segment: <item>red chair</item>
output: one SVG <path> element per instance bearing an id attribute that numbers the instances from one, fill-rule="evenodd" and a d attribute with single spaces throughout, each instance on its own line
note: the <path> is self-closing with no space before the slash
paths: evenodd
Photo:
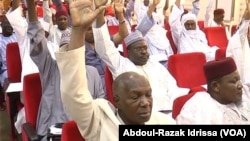
<path id="1" fill-rule="evenodd" d="M 67 121 L 69 122 L 65 122 L 62 127 L 62 130 L 61 141 L 85 141 L 85 140 L 81 135 L 78 129 L 77 125 L 75 121 Z"/>
<path id="2" fill-rule="evenodd" d="M 112 85 L 113 83 L 113 77 L 107 65 L 105 68 L 105 72 L 104 76 L 106 89 L 107 95 L 107 99 L 113 104 L 114 104 L 113 95 Z"/>
<path id="3" fill-rule="evenodd" d="M 113 35 L 117 33 L 118 31 L 119 33 L 119 26 L 117 25 L 111 25 L 113 26 L 108 26 L 108 28 L 110 35 Z"/>
<path id="4" fill-rule="evenodd" d="M 208 45 L 211 46 L 216 46 L 220 48 L 226 48 L 228 44 L 228 40 L 226 32 L 226 27 L 221 27 L 217 26 L 219 27 L 206 27 L 204 28 L 204 32 L 208 41 Z"/>
<path id="5" fill-rule="evenodd" d="M 168 30 L 166 34 L 167 37 L 169 41 L 171 47 L 175 55 L 176 53 L 177 55 L 177 47 L 174 42 L 171 31 Z"/>
<path id="6" fill-rule="evenodd" d="M 131 32 L 135 31 L 137 24 L 135 24 L 131 26 Z"/>
<path id="7" fill-rule="evenodd" d="M 8 88 L 9 83 L 12 83 L 21 82 L 21 74 L 22 68 L 20 55 L 18 43 L 16 42 L 11 43 L 7 44 L 6 49 L 6 56 L 7 72 L 8 78 L 6 78 L 4 84 L 3 88 L 5 92 L 6 108 L 8 115 L 10 119 L 11 132 L 10 139 L 12 141 L 16 140 L 16 133 L 14 124 L 15 122 L 15 117 L 20 109 L 24 106 L 23 105 L 20 101 L 20 92 L 6 92 L 7 86 Z"/>
<path id="8" fill-rule="evenodd" d="M 39 106 L 40 104 L 42 93 L 42 89 L 41 84 L 40 77 L 39 73 L 32 73 L 34 74 L 29 74 L 25 76 L 24 75 L 23 84 L 23 92 L 24 106 L 26 122 L 22 126 L 22 141 L 34 141 L 39 139 L 39 138 L 36 132 L 36 124 Z"/>
<path id="9" fill-rule="evenodd" d="M 196 86 L 198 87 L 194 87 L 191 89 L 190 90 L 188 94 L 181 96 L 175 99 L 173 103 L 172 114 L 173 119 L 177 119 L 176 118 L 179 114 L 181 110 L 184 105 L 192 96 L 196 94 L 196 92 L 202 91 L 206 91 L 206 89 L 200 86 Z"/>
<path id="10" fill-rule="evenodd" d="M 201 31 L 202 30 L 203 32 L 205 25 L 204 24 L 204 20 L 199 20 L 197 23 Z"/>
<path id="11" fill-rule="evenodd" d="M 235 33 L 237 29 L 237 25 L 232 25 L 231 30 L 231 36 Z"/>
<path id="12" fill-rule="evenodd" d="M 218 60 L 226 57 L 226 48 L 218 48 L 220 49 L 216 50 L 215 57 L 216 60 Z"/>
<path id="13" fill-rule="evenodd" d="M 128 57 L 127 47 L 124 41 L 122 42 L 123 52 L 120 54 L 124 57 Z"/>
<path id="14" fill-rule="evenodd" d="M 206 81 L 205 76 L 203 70 L 203 66 L 206 62 L 206 58 L 204 53 L 198 52 L 193 52 L 191 53 L 175 54 L 170 56 L 168 60 L 168 67 L 167 67 L 170 73 L 176 79 L 178 87 L 190 88 L 206 84 Z"/>
<path id="15" fill-rule="evenodd" d="M 169 22 L 166 22 L 165 20 L 164 24 L 164 28 L 168 31 L 172 30 L 171 29 Z"/>

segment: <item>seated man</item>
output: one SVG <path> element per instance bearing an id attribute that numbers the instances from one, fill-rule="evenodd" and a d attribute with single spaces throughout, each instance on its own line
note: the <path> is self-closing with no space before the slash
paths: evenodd
<path id="1" fill-rule="evenodd" d="M 250 124 L 250 117 L 249 88 L 242 85 L 240 77 L 235 63 L 233 59 L 229 57 L 220 60 L 216 60 L 208 62 L 204 66 L 204 71 L 207 81 L 208 87 L 206 92 L 198 92 L 186 102 L 181 110 L 179 115 L 177 116 L 176 120 L 178 124 Z"/>
<path id="2" fill-rule="evenodd" d="M 105 6 L 99 6 L 96 10 L 92 12 L 92 1 L 80 0 L 70 1 L 70 11 L 72 19 L 72 34 L 69 45 L 64 46 L 56 53 L 56 57 L 61 77 L 61 93 L 63 102 L 72 117 L 76 122 L 81 135 L 87 140 L 100 141 L 117 141 L 118 137 L 119 125 L 124 124 L 175 124 L 175 121 L 169 116 L 152 110 L 152 100 L 150 83 L 148 81 L 145 77 L 134 72 L 127 72 L 120 75 L 114 80 L 113 87 L 115 106 L 106 100 L 100 99 L 93 100 L 89 92 L 86 74 L 84 55 L 85 50 L 83 38 L 84 38 L 87 30 L 98 14 L 107 7 Z M 100 1 L 95 1 L 98 6 Z"/>
<path id="3" fill-rule="evenodd" d="M 181 95 L 188 93 L 189 89 L 183 88 L 179 88 L 176 81 L 173 76 L 169 73 L 167 69 L 157 61 L 149 57 L 148 47 L 147 43 L 143 37 L 152 26 L 154 22 L 152 17 L 152 13 L 156 7 L 160 0 L 154 0 L 153 4 L 149 8 L 148 12 L 145 16 L 143 22 L 152 23 L 145 26 L 141 22 L 138 26 L 136 31 L 132 32 L 124 39 L 127 49 L 128 57 L 122 57 L 116 48 L 115 49 L 114 43 L 110 40 L 107 26 L 105 23 L 104 16 L 102 15 L 97 17 L 93 30 L 95 41 L 95 48 L 101 59 L 106 63 L 110 70 L 114 79 L 122 73 L 129 71 L 133 71 L 145 76 L 149 81 L 152 88 L 152 95 L 154 99 L 153 103 L 153 110 L 160 111 L 167 113 L 171 112 L 172 108 L 172 103 L 175 98 Z"/>
<path id="4" fill-rule="evenodd" d="M 184 13 L 183 11 L 183 7 L 180 3 L 180 0 L 176 0 L 175 5 L 174 3 L 173 9 L 170 16 L 170 25 L 173 32 L 172 31 L 173 38 L 177 46 L 177 53 L 201 52 L 206 55 L 206 59 L 207 61 L 214 60 L 216 51 L 219 48 L 215 46 L 212 47 L 208 45 L 208 42 L 204 33 L 204 32 L 199 29 L 197 22 L 197 17 L 195 14 L 191 13 Z"/>

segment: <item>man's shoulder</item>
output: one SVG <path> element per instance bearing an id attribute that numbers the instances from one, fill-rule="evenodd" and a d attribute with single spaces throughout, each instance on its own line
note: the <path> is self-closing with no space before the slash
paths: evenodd
<path id="1" fill-rule="evenodd" d="M 147 124 L 176 124 L 175 120 L 172 118 L 171 114 L 165 114 L 160 112 L 154 111 L 151 113 L 151 117 Z"/>

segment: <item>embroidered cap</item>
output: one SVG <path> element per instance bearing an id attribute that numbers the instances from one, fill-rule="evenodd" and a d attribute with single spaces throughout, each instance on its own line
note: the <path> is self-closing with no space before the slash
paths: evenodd
<path id="1" fill-rule="evenodd" d="M 135 30 L 135 31 L 130 33 L 124 40 L 125 43 L 127 47 L 133 43 L 141 40 L 144 40 L 144 38 L 141 32 L 137 30 Z"/>
<path id="2" fill-rule="evenodd" d="M 220 8 L 214 10 L 214 15 L 224 14 L 225 13 L 224 9 Z"/>

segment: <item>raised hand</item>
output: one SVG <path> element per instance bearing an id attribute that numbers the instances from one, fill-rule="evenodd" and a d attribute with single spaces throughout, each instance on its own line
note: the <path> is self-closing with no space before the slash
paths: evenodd
<path id="1" fill-rule="evenodd" d="M 153 5 L 158 5 L 159 4 L 161 0 L 153 0 Z"/>
<path id="2" fill-rule="evenodd" d="M 69 1 L 69 5 L 72 21 L 72 26 L 74 27 L 78 27 L 80 26 L 87 29 L 92 23 L 100 12 L 106 8 L 106 6 L 98 6 L 100 7 L 94 10 L 93 8 L 93 4 L 92 0 L 71 0 Z M 96 0 L 94 1 L 98 1 L 100 0 Z"/>
<path id="3" fill-rule="evenodd" d="M 107 5 L 105 4 L 109 1 L 107 0 L 94 0 L 95 4 L 95 7 L 98 8 L 101 6 Z"/>
<path id="4" fill-rule="evenodd" d="M 124 3 L 123 5 L 122 0 L 115 0 L 114 3 L 114 8 L 116 13 L 123 13 L 124 7 Z"/>

